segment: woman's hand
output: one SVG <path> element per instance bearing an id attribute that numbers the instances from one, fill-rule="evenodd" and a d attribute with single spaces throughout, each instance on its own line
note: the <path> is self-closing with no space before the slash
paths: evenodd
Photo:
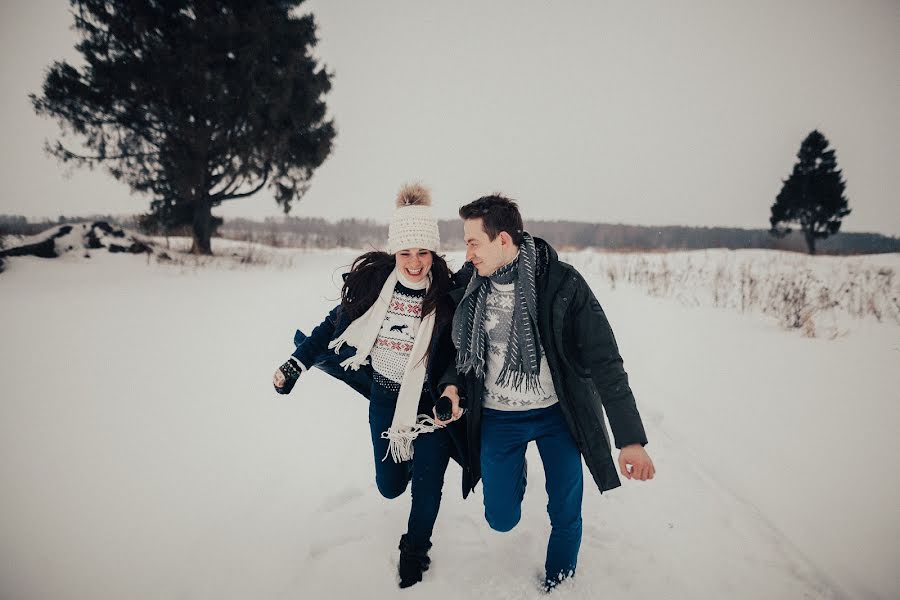
<path id="1" fill-rule="evenodd" d="M 280 388 L 284 386 L 286 379 L 280 368 L 276 370 L 273 376 L 273 384 L 276 388 Z"/>
<path id="2" fill-rule="evenodd" d="M 297 360 L 291 357 L 277 369 L 273 376 L 273 384 L 275 391 L 281 394 L 288 394 L 291 390 L 302 372 L 302 368 Z"/>

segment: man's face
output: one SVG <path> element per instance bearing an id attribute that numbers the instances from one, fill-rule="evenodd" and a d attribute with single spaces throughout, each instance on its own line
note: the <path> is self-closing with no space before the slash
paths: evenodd
<path id="1" fill-rule="evenodd" d="M 483 228 L 483 220 L 479 218 L 464 220 L 464 237 L 466 244 L 466 260 L 471 262 L 480 276 L 486 277 L 511 260 L 512 256 L 508 257 L 511 242 L 505 243 L 504 232 L 499 233 L 494 240 L 490 240 L 488 235 Z"/>

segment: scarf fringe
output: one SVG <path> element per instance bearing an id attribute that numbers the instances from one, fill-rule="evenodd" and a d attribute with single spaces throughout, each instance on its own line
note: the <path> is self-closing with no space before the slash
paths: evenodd
<path id="1" fill-rule="evenodd" d="M 388 449 L 382 461 L 386 460 L 389 454 L 395 463 L 398 463 L 412 460 L 414 454 L 413 447 L 414 440 L 422 433 L 429 433 L 443 427 L 436 424 L 433 418 L 421 413 L 417 418 L 417 423 L 410 427 L 392 427 L 381 434 L 381 438 L 389 440 Z"/>
<path id="2" fill-rule="evenodd" d="M 524 391 L 527 393 L 539 393 L 543 395 L 544 391 L 540 383 L 539 374 L 516 371 L 504 364 L 503 369 L 498 377 L 496 381 L 497 385 L 518 390 L 520 390 L 524 381 Z"/>
<path id="3" fill-rule="evenodd" d="M 464 375 L 471 371 L 473 371 L 476 377 L 480 379 L 484 377 L 484 359 L 482 358 L 480 363 L 477 356 L 469 355 L 461 364 L 457 364 L 457 372 L 462 375 Z"/>
<path id="4" fill-rule="evenodd" d="M 360 353 L 359 352 L 341 362 L 340 366 L 346 370 L 350 369 L 354 370 L 358 370 L 360 366 L 365 365 L 369 363 L 369 359 L 368 355 L 360 357 Z M 339 354 L 342 347 L 348 343 L 342 336 L 331 341 L 328 345 L 329 349 L 334 349 L 335 354 Z"/>

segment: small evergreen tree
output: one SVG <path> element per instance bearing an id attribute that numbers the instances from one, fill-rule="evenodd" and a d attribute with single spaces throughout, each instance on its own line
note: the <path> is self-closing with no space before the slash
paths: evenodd
<path id="1" fill-rule="evenodd" d="M 792 231 L 788 224 L 797 223 L 804 234 L 809 253 L 815 254 L 816 239 L 825 239 L 839 231 L 843 217 L 849 215 L 848 200 L 844 195 L 845 183 L 838 168 L 834 150 L 828 149 L 829 142 L 820 131 L 813 130 L 802 143 L 797 156 L 798 160 L 771 208 L 770 233 L 777 237 L 783 237 Z"/>
<path id="2" fill-rule="evenodd" d="M 137 191 L 152 195 L 151 216 L 166 228 L 189 225 L 193 232 L 193 253 L 211 254 L 210 239 L 216 222 L 210 210 L 225 201 L 251 196 L 268 185 L 285 212 L 303 195 L 314 170 L 329 156 L 336 129 L 327 117 L 323 96 L 330 90 L 330 76 L 311 53 L 317 41 L 313 15 L 295 16 L 294 11 L 304 0 L 70 0 L 80 41 L 76 46 L 85 63 L 81 70 L 65 62 L 55 62 L 46 74 L 41 96 L 30 96 L 36 113 L 58 119 L 64 134 L 76 135 L 83 147 L 75 151 L 58 140 L 46 149 L 64 162 L 90 166 L 103 163 L 112 175 Z"/>

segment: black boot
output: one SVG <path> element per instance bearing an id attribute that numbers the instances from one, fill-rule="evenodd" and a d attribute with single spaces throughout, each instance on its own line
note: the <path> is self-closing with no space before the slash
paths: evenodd
<path id="1" fill-rule="evenodd" d="M 399 546 L 400 554 L 398 569 L 400 579 L 399 588 L 407 588 L 421 581 L 423 572 L 428 570 L 430 563 L 430 559 L 427 555 L 428 550 L 432 547 L 430 541 L 425 547 L 415 546 L 410 543 L 406 534 L 401 537 Z"/>

